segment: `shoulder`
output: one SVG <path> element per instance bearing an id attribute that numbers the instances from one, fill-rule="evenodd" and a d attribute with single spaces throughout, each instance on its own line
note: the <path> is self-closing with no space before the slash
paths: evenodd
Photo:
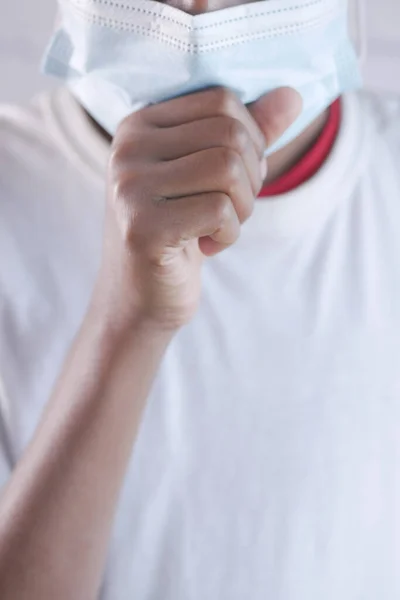
<path id="1" fill-rule="evenodd" d="M 92 184 L 103 178 L 109 151 L 109 147 L 99 134 L 94 130 L 82 108 L 66 87 L 60 87 L 48 92 L 41 93 L 24 106 L 0 104 L 0 154 L 2 161 L 0 165 L 0 182 L 11 178 L 19 169 L 23 171 L 25 180 L 30 177 L 43 180 L 43 176 L 51 179 L 51 168 L 67 174 L 75 180 L 87 180 Z M 11 170 L 4 168 L 6 163 Z"/>
<path id="2" fill-rule="evenodd" d="M 44 95 L 35 99 L 26 105 L 18 105 L 0 104 L 0 151 L 2 159 L 15 165 L 22 162 L 27 156 L 25 150 L 34 148 L 40 150 L 54 146 L 54 141 L 51 137 L 47 120 L 47 114 L 45 109 L 48 96 Z M 2 179 L 4 178 L 3 163 L 0 164 Z"/>
<path id="3" fill-rule="evenodd" d="M 103 205 L 102 199 L 103 189 L 94 179 L 60 127 L 53 109 L 51 95 L 43 95 L 25 107 L 0 105 L 0 377 L 15 406 L 23 406 L 37 394 L 38 408 L 47 396 L 52 384 L 54 374 L 85 310 L 97 269 L 101 248 Z M 65 113 L 65 121 L 71 116 Z"/>
<path id="4" fill-rule="evenodd" d="M 50 94 L 43 94 L 24 106 L 0 104 L 0 221 L 4 222 L 6 210 L 11 204 L 15 207 L 23 202 L 32 201 L 34 197 L 33 193 L 38 186 L 51 179 L 52 166 L 60 162 L 61 157 L 59 144 L 53 134 L 51 124 L 51 114 L 49 110 Z"/>
<path id="5" fill-rule="evenodd" d="M 76 159 L 66 136 L 59 128 L 52 104 L 54 92 L 40 96 L 25 107 L 0 105 L 0 258 L 0 329 L 4 306 L 12 307 L 12 311 L 23 316 L 36 304 L 42 308 L 46 303 L 55 304 L 55 296 L 65 291 L 67 273 L 74 272 L 75 266 L 85 262 L 81 257 L 81 249 L 86 245 L 97 246 L 102 217 L 101 188 L 93 185 L 93 180 L 85 175 L 78 165 L 83 161 Z"/>
<path id="6" fill-rule="evenodd" d="M 42 99 L 38 99 L 25 106 L 9 105 L 0 105 L 0 256 L 8 256 L 8 262 L 1 261 L 0 277 L 9 272 L 10 262 L 24 261 L 24 255 L 28 258 L 35 238 L 41 231 L 51 204 L 54 191 L 55 175 L 60 160 L 55 141 L 50 134 Z M 13 267 L 13 272 L 18 272 L 16 263 Z"/>
<path id="7" fill-rule="evenodd" d="M 79 128 L 72 129 L 72 124 L 76 122 L 74 111 L 79 112 L 66 89 L 61 88 L 54 91 L 42 94 L 25 106 L 0 105 L 0 250 L 6 239 L 14 236 L 18 243 L 18 248 L 22 249 L 32 242 L 38 249 L 41 244 L 46 252 L 45 242 L 54 243 L 57 228 L 57 242 L 71 219 L 71 211 L 75 216 L 82 204 L 81 200 L 99 192 L 104 180 L 95 177 L 94 170 L 88 167 L 88 162 L 79 150 L 79 142 L 85 148 L 85 142 L 80 139 Z M 68 99 L 69 103 L 62 103 L 63 99 Z"/>

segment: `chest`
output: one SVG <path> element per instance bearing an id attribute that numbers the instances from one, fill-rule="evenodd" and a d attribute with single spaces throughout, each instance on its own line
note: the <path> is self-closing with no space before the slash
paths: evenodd
<path id="1" fill-rule="evenodd" d="M 325 237 L 319 246 L 290 249 L 264 261 L 246 252 L 217 261 L 206 270 L 201 308 L 194 322 L 179 333 L 169 350 L 155 382 L 130 466 L 115 527 L 110 563 L 123 576 L 117 565 L 124 554 L 127 564 L 125 576 L 136 593 L 142 598 L 244 598 L 250 588 L 254 598 L 373 598 L 400 588 L 397 570 L 399 534 L 396 516 L 400 499 L 400 320 L 398 296 L 400 274 L 395 255 L 385 242 L 367 255 L 351 243 Z M 143 571 L 143 555 L 150 561 Z"/>
<path id="2" fill-rule="evenodd" d="M 153 387 L 122 490 L 112 535 L 103 591 L 104 600 L 123 600 L 133 596 L 140 600 L 220 598 L 243 600 L 251 588 L 254 600 L 318 599 L 394 597 L 400 586 L 397 574 L 398 548 L 397 507 L 400 501 L 400 249 L 396 221 L 367 203 L 357 207 L 353 205 L 318 231 L 291 243 L 271 243 L 245 236 L 235 247 L 205 265 L 200 309 L 193 322 L 176 336 L 166 354 Z M 9 339 L 16 350 L 16 361 L 8 360 L 8 379 L 15 401 L 9 411 L 15 454 L 21 453 L 37 423 L 72 338 L 82 319 L 94 277 L 96 260 L 91 256 L 68 266 L 69 278 L 77 272 L 78 292 L 48 269 L 47 275 L 55 284 L 43 302 L 39 288 L 30 305 L 31 314 L 45 318 L 31 321 L 21 309 L 15 316 Z"/>

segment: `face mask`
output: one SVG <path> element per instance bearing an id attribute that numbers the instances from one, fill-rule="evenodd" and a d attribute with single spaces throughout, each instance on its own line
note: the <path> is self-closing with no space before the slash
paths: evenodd
<path id="1" fill-rule="evenodd" d="M 44 59 L 44 72 L 63 79 L 80 102 L 97 122 L 113 136 L 120 121 L 129 114 L 148 105 L 213 86 L 221 86 L 232 89 L 245 105 L 280 86 L 291 86 L 299 91 L 303 99 L 303 111 L 297 120 L 266 153 L 271 154 L 295 138 L 342 93 L 358 87 L 361 81 L 357 58 L 349 38 L 347 24 L 347 0 L 265 0 L 195 16 L 189 15 L 175 8 L 150 0 L 60 0 L 61 21 Z"/>

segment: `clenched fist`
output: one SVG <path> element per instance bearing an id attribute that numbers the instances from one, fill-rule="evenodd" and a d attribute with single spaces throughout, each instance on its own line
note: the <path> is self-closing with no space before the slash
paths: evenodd
<path id="1" fill-rule="evenodd" d="M 266 173 L 265 149 L 284 132 L 298 114 L 300 102 L 296 92 L 287 88 L 274 91 L 247 108 L 232 93 L 223 88 L 213 88 L 148 107 L 131 115 L 121 124 L 113 141 L 108 176 L 108 193 L 103 260 L 95 293 L 115 316 L 115 323 L 124 329 L 136 320 L 144 320 L 158 327 L 175 330 L 188 321 L 194 313 L 198 302 L 201 282 L 201 266 L 205 256 L 216 254 L 236 241 L 240 233 L 240 226 L 252 213 L 254 202 L 262 186 Z"/>

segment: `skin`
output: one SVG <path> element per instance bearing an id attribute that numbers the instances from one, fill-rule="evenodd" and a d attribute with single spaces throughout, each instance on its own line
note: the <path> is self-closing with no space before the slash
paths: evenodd
<path id="1" fill-rule="evenodd" d="M 113 141 L 107 177 L 108 190 L 102 262 L 95 284 L 90 305 L 32 441 L 21 458 L 0 498 L 0 599 L 8 600 L 97 600 L 100 589 L 108 544 L 118 498 L 150 387 L 169 342 L 180 328 L 194 316 L 199 299 L 202 265 L 206 257 L 222 251 L 237 241 L 242 223 L 251 216 L 254 201 L 265 178 L 264 148 L 278 138 L 297 116 L 302 103 L 295 91 L 286 88 L 277 90 L 248 107 L 243 106 L 228 90 L 216 88 L 147 108 L 130 116 L 121 124 Z M 193 2 L 187 8 L 203 10 L 201 3 Z"/>
<path id="2" fill-rule="evenodd" d="M 323 130 L 328 118 L 329 111 L 327 109 L 313 121 L 297 138 L 269 157 L 268 162 L 268 168 L 266 176 L 264 179 L 264 184 L 272 183 L 299 162 L 302 157 L 309 151 Z M 111 145 L 112 139 L 106 131 L 95 121 L 87 114 L 88 118 L 92 121 L 93 126 L 108 140 Z M 263 123 L 263 116 L 259 115 L 260 123 Z"/>

